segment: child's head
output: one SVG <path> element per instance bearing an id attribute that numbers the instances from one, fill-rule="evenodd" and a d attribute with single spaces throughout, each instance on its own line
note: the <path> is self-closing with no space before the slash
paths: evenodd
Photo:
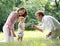
<path id="1" fill-rule="evenodd" d="M 21 16 L 19 18 L 19 22 L 25 22 L 25 18 Z"/>

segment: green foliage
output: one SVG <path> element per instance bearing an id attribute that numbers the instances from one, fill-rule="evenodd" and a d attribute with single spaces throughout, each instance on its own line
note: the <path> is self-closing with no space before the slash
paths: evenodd
<path id="1" fill-rule="evenodd" d="M 28 30 L 33 30 L 32 25 L 32 24 L 36 24 L 37 26 L 38 22 L 35 16 L 35 12 L 38 10 L 43 10 L 46 15 L 52 15 L 53 16 L 60 21 L 59 17 L 60 19 L 60 0 L 56 1 L 58 0 L 52 1 L 54 0 L 50 1 L 52 0 L 41 0 L 43 1 L 39 0 L 0 0 L 0 30 L 2 30 L 2 28 L 7 18 L 11 11 L 16 10 L 16 8 L 23 7 L 25 7 L 26 8 L 28 12 L 28 17 L 27 15 L 25 23 L 31 23 L 31 25 L 25 28 Z M 19 28 L 17 27 L 18 23 L 15 24 L 15 29 Z M 53 2 L 54 2 L 54 4 L 50 4 Z"/>
<path id="2" fill-rule="evenodd" d="M 2 30 L 2 26 L 3 26 L 9 14 L 13 9 L 13 5 L 15 4 L 12 3 L 15 3 L 11 0 L 0 0 L 0 30 Z"/>
<path id="3" fill-rule="evenodd" d="M 60 0 L 56 1 L 58 0 L 53 1 L 53 2 L 50 0 L 46 3 L 45 8 L 45 14 L 53 16 L 60 21 L 59 17 L 60 19 Z M 52 5 L 52 3 L 53 3 L 53 4 Z"/>
<path id="4" fill-rule="evenodd" d="M 3 33 L 0 32 L 0 46 L 60 46 L 60 40 L 59 39 L 55 39 L 51 40 L 43 39 L 46 37 L 43 37 L 43 34 L 45 35 L 45 33 L 44 33 L 42 34 L 41 32 L 37 31 L 24 31 L 24 36 L 22 42 L 21 41 L 19 42 L 17 41 L 17 37 L 15 37 L 14 42 L 6 42 L 6 43 L 3 41 L 4 39 Z M 17 36 L 17 31 L 16 34 Z"/>

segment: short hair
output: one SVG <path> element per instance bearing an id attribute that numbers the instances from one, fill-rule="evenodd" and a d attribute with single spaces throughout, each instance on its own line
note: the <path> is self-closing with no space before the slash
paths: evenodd
<path id="1" fill-rule="evenodd" d="M 44 16 L 44 15 L 43 11 L 39 10 L 35 13 L 36 14 L 34 15 L 39 14 L 40 17 L 40 15 Z"/>
<path id="2" fill-rule="evenodd" d="M 16 11 L 19 12 L 21 10 L 25 10 L 25 13 L 21 16 L 26 17 L 27 16 L 27 12 L 25 8 L 23 7 L 20 8 Z"/>

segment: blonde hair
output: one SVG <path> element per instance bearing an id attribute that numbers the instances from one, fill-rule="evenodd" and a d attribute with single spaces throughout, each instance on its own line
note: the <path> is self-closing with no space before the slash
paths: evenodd
<path id="1" fill-rule="evenodd" d="M 25 18 L 21 16 L 20 16 L 18 21 L 20 22 L 21 20 L 25 20 Z"/>

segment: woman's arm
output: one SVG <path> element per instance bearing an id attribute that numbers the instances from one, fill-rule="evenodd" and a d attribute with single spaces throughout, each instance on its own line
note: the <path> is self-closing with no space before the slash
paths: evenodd
<path id="1" fill-rule="evenodd" d="M 8 35 L 11 36 L 10 28 L 8 28 Z"/>

